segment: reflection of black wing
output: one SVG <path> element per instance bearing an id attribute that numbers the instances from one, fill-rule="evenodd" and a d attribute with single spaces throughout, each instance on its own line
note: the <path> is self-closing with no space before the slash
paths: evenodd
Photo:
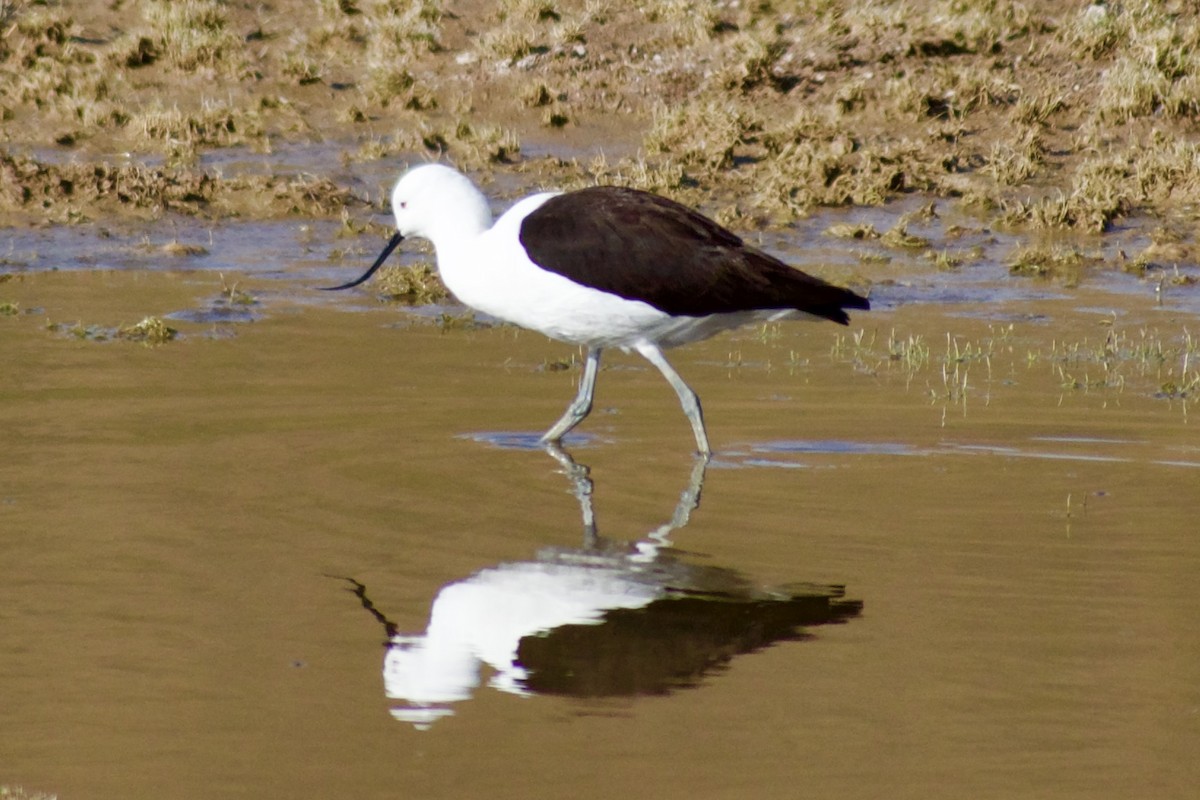
<path id="1" fill-rule="evenodd" d="M 776 642 L 806 638 L 802 627 L 843 622 L 861 613 L 862 602 L 842 599 L 842 588 L 809 586 L 778 597 L 688 593 L 671 593 L 641 609 L 615 609 L 606 613 L 601 624 L 572 624 L 545 633 L 520 639 L 517 661 L 530 673 L 523 685 L 532 692 L 584 697 L 624 696 L 661 693 L 696 684 L 704 674 L 725 664 L 736 655 L 764 648 Z"/>

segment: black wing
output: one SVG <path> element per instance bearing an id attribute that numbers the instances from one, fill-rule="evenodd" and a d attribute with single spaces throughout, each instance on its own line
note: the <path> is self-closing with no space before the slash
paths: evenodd
<path id="1" fill-rule="evenodd" d="M 629 188 L 602 186 L 575 191 L 553 197 L 527 216 L 521 224 L 520 241 L 534 262 L 575 282 L 628 299 L 643 301 L 669 314 L 694 316 L 750 310 L 795 309 L 846 324 L 845 308 L 869 309 L 869 301 L 853 292 L 824 282 L 744 243 L 739 237 L 690 208 L 660 196 Z"/>

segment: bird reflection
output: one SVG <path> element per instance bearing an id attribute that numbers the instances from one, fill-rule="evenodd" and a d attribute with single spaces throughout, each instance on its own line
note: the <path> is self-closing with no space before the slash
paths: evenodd
<path id="1" fill-rule="evenodd" d="M 546 450 L 559 462 L 581 507 L 584 546 L 544 548 L 528 561 L 499 564 L 443 587 L 433 602 L 426 632 L 405 636 L 370 602 L 364 586 L 350 579 L 362 604 L 384 627 L 389 639 L 382 673 L 388 698 L 403 702 L 392 709 L 393 716 L 423 728 L 452 713 L 452 704 L 469 699 L 480 684 L 483 664 L 492 670 L 488 686 L 517 695 L 549 694 L 586 698 L 663 694 L 694 684 L 735 657 L 779 642 L 807 638 L 802 628 L 845 621 L 860 614 L 862 602 L 844 599 L 842 586 L 799 584 L 761 588 L 732 569 L 688 563 L 671 545 L 670 534 L 686 525 L 699 502 L 708 460 L 698 457 L 670 520 L 635 542 L 616 542 L 599 536 L 592 501 L 593 486 L 588 469 L 559 447 Z"/>

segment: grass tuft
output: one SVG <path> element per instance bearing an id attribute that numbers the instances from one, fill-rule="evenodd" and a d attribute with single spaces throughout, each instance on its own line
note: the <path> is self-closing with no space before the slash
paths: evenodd
<path id="1" fill-rule="evenodd" d="M 423 262 L 407 266 L 387 266 L 380 269 L 377 280 L 377 286 L 384 300 L 412 305 L 430 305 L 440 303 L 448 298 L 449 294 L 431 264 Z"/>
<path id="2" fill-rule="evenodd" d="M 177 330 L 168 326 L 161 318 L 150 316 L 135 324 L 119 327 L 115 334 L 117 338 L 141 343 L 151 346 L 164 344 L 175 339 L 178 334 Z"/>

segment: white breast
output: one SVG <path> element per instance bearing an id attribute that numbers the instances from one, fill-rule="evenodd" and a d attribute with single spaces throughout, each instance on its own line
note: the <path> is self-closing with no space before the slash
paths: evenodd
<path id="1" fill-rule="evenodd" d="M 488 230 L 464 242 L 435 242 L 440 272 L 447 286 L 461 302 L 495 317 L 545 334 L 556 339 L 587 346 L 631 346 L 672 318 L 644 302 L 629 300 L 580 285 L 560 275 L 541 268 L 528 258 L 519 241 L 520 225 L 526 216 L 555 194 L 545 193 L 526 198 L 508 211 Z"/>

